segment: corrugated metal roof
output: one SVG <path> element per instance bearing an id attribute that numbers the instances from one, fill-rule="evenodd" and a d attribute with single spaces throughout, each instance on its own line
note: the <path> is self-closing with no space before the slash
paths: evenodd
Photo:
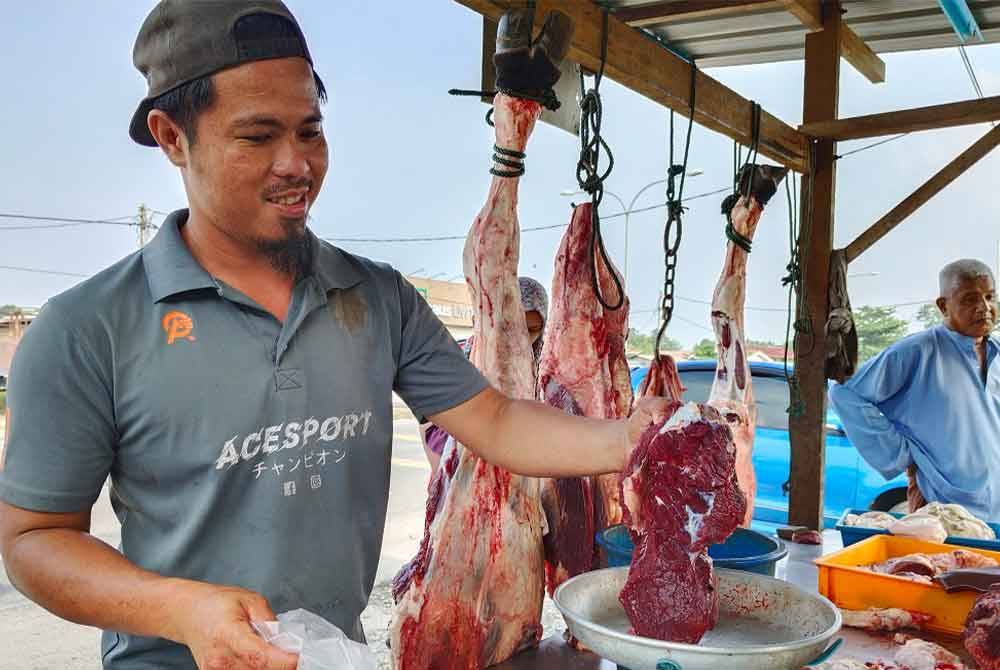
<path id="1" fill-rule="evenodd" d="M 643 26 L 679 53 L 694 57 L 701 67 L 801 60 L 804 56 L 805 29 L 796 17 L 775 2 L 762 2 L 756 7 L 749 5 L 738 15 L 712 16 L 677 16 Z M 958 46 L 960 42 L 936 0 L 842 0 L 845 22 L 877 53 L 928 49 Z M 969 0 L 969 4 L 980 26 L 985 42 L 1000 42 L 1000 0 Z M 686 0 L 671 0 L 655 2 L 648 0 L 607 0 L 612 9 L 674 4 L 691 6 Z"/>

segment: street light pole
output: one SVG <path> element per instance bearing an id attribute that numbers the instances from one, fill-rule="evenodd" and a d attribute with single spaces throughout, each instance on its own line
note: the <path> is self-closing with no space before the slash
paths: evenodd
<path id="1" fill-rule="evenodd" d="M 623 275 L 623 287 L 628 287 L 629 261 L 629 227 L 630 215 L 635 204 L 640 196 L 649 189 L 654 186 L 663 184 L 667 182 L 668 178 L 663 178 L 649 183 L 642 187 L 634 196 L 627 207 L 618 195 L 608 190 L 603 191 L 605 194 L 613 196 L 622 207 L 624 215 L 624 252 Z M 577 190 L 567 190 L 560 193 L 564 196 L 572 196 L 584 193 L 583 191 Z M 696 177 L 704 173 L 699 169 L 693 169 L 686 173 L 686 177 Z"/>

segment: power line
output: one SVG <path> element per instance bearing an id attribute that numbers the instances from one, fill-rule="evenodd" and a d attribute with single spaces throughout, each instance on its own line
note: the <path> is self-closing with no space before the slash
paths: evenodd
<path id="1" fill-rule="evenodd" d="M 456 235 L 413 237 L 377 238 L 331 237 L 321 238 L 327 241 L 334 242 L 377 243 L 409 243 L 463 240 L 467 239 L 467 234 Z M 665 208 L 668 203 L 664 203 L 602 216 L 602 220 L 608 219 Z M 726 187 L 684 198 L 681 202 L 687 202 L 724 193 L 731 193 L 731 187 Z M 520 232 L 524 233 L 564 228 L 568 226 L 568 222 L 550 225 L 522 228 Z"/>
<path id="2" fill-rule="evenodd" d="M 65 272 L 59 271 L 35 268 L 1 265 L 0 264 L 0 269 L 33 273 L 41 274 L 65 276 L 86 278 L 91 275 Z"/>
<path id="3" fill-rule="evenodd" d="M 104 225 L 135 226 L 134 217 L 118 217 L 115 219 L 90 219 L 59 217 L 29 215 L 9 213 L 0 213 L 0 218 L 32 221 L 53 222 L 68 224 L 85 225 Z M 134 219 L 130 222 L 124 219 Z"/>
<path id="4" fill-rule="evenodd" d="M 854 154 L 856 154 L 882 145 L 902 138 L 910 134 L 909 131 L 898 135 L 880 140 L 842 154 L 838 154 L 835 158 L 838 160 Z"/>

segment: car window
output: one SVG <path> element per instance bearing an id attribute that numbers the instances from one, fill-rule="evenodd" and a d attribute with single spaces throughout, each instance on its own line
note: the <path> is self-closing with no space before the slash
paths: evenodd
<path id="1" fill-rule="evenodd" d="M 679 374 L 682 384 L 686 389 L 684 395 L 685 400 L 699 403 L 703 403 L 708 400 L 714 378 L 714 371 L 710 370 L 691 370 L 689 371 L 680 371 Z"/>
<path id="2" fill-rule="evenodd" d="M 753 376 L 753 391 L 758 409 L 757 426 L 782 430 L 788 430 L 788 416 L 789 396 L 787 383 L 783 378 L 773 377 Z M 706 402 L 709 397 L 714 379 L 714 370 L 690 370 L 679 372 L 685 390 L 685 400 L 702 403 Z"/>
<path id="3" fill-rule="evenodd" d="M 787 410 L 789 406 L 789 396 L 788 385 L 785 379 L 780 377 L 754 377 L 753 378 L 753 392 L 757 405 L 758 414 L 756 426 L 781 430 L 788 430 L 789 420 Z"/>

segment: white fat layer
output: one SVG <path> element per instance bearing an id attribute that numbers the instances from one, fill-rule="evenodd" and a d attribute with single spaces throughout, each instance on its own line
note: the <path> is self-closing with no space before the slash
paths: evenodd
<path id="1" fill-rule="evenodd" d="M 689 505 L 685 507 L 688 517 L 686 527 L 690 540 L 694 543 L 700 530 L 704 524 L 705 517 L 711 514 L 714 507 L 715 495 L 714 493 L 701 494 L 707 506 L 706 512 L 702 513 L 694 512 Z M 658 503 L 660 498 L 657 498 Z"/>
<path id="2" fill-rule="evenodd" d="M 702 420 L 701 410 L 697 403 L 690 402 L 681 406 L 660 429 L 659 434 L 663 434 L 673 429 Z"/>

